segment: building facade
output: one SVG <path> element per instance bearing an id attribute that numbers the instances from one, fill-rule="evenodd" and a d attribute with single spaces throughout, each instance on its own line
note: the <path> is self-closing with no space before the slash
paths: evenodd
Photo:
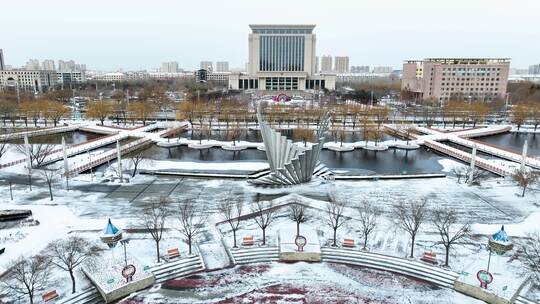
<path id="1" fill-rule="evenodd" d="M 57 83 L 57 75 L 55 71 L 32 70 L 2 70 L 0 73 L 0 91 L 15 91 L 19 90 L 37 92 L 44 92 L 55 86 Z"/>
<path id="2" fill-rule="evenodd" d="M 533 65 L 529 66 L 528 70 L 528 74 L 531 75 L 540 75 L 540 64 L 535 64 L 537 65 Z"/>
<path id="3" fill-rule="evenodd" d="M 56 70 L 55 61 L 50 59 L 46 59 L 48 60 L 43 60 L 42 65 L 42 69 L 45 70 Z"/>
<path id="4" fill-rule="evenodd" d="M 390 66 L 374 66 L 373 69 L 372 73 L 379 74 L 389 74 L 393 72 L 393 68 Z"/>
<path id="5" fill-rule="evenodd" d="M 35 59 L 29 59 L 26 63 L 24 68 L 27 70 L 31 71 L 34 70 L 40 70 L 41 68 L 39 60 Z"/>
<path id="6" fill-rule="evenodd" d="M 5 70 L 6 69 L 4 60 L 3 51 L 4 50 L 0 49 L 0 71 L 3 70 Z"/>
<path id="7" fill-rule="evenodd" d="M 352 73 L 370 73 L 370 67 L 368 66 L 351 66 L 350 71 Z"/>
<path id="8" fill-rule="evenodd" d="M 334 72 L 339 73 L 348 73 L 349 71 L 349 57 L 347 56 L 336 56 L 334 59 Z"/>
<path id="9" fill-rule="evenodd" d="M 217 61 L 216 64 L 216 72 L 220 73 L 221 72 L 229 72 L 229 62 L 225 61 Z"/>
<path id="10" fill-rule="evenodd" d="M 249 58 L 247 74 L 232 74 L 229 78 L 229 88 L 234 89 L 245 90 L 249 89 L 278 91 L 335 89 L 335 75 L 318 74 L 316 70 L 316 58 L 315 54 L 316 44 L 316 37 L 313 31 L 315 25 L 249 25 L 252 31 L 249 35 Z"/>
<path id="11" fill-rule="evenodd" d="M 445 102 L 455 97 L 471 101 L 490 101 L 496 98 L 504 98 L 506 94 L 510 63 L 509 59 L 503 58 L 428 58 L 421 61 L 411 60 L 404 62 L 401 89 L 411 94 L 414 98 L 429 99 L 435 99 L 441 102 Z"/>
<path id="12" fill-rule="evenodd" d="M 213 65 L 212 61 L 201 61 L 200 64 L 200 69 L 203 69 L 209 71 L 213 71 Z"/>
<path id="13" fill-rule="evenodd" d="M 61 85 L 67 85 L 77 83 L 81 83 L 86 82 L 86 78 L 85 73 L 84 71 L 69 71 L 67 72 L 58 72 L 56 73 L 58 78 L 57 83 Z"/>
<path id="14" fill-rule="evenodd" d="M 321 58 L 321 72 L 326 73 L 332 72 L 333 70 L 333 60 L 332 56 L 328 55 L 323 55 Z"/>
<path id="15" fill-rule="evenodd" d="M 172 62 L 163 62 L 161 65 L 160 72 L 167 73 L 175 73 L 179 72 L 178 62 L 174 61 L 170 61 Z"/>

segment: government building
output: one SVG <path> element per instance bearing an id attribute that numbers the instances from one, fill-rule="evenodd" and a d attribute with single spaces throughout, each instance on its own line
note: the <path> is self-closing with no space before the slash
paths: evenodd
<path id="1" fill-rule="evenodd" d="M 229 76 L 229 88 L 235 90 L 293 91 L 318 90 L 335 90 L 336 74 L 320 74 L 316 72 L 316 35 L 312 32 L 316 25 L 249 25 L 252 31 L 249 35 L 249 60 L 246 73 L 234 73 Z"/>
<path id="2" fill-rule="evenodd" d="M 420 61 L 414 60 L 405 61 L 403 65 L 403 70 L 401 90 L 409 96 L 408 98 L 421 99 L 432 99 L 442 102 L 446 102 L 453 98 L 462 99 L 468 101 L 490 101 L 496 99 L 501 99 L 505 97 L 506 93 L 510 64 L 510 60 L 505 58 L 428 58 Z"/>

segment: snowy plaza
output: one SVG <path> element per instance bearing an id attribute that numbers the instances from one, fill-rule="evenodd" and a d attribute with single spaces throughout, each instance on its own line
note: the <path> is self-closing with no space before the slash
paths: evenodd
<path id="1" fill-rule="evenodd" d="M 401 167 L 387 172 L 362 169 L 363 163 L 347 165 L 348 160 L 330 168 L 335 176 L 331 179 L 317 177 L 297 185 L 260 187 L 248 181 L 269 171 L 267 160 L 253 157 L 253 149 L 266 150 L 260 142 L 240 141 L 232 147 L 240 147 L 233 158 L 207 159 L 203 155 L 209 148 L 183 135 L 171 139 L 159 137 L 179 125 L 148 126 L 140 131 L 127 129 L 114 132 L 103 126 L 87 126 L 103 132 L 99 137 L 76 133 L 68 137 L 72 146 L 65 152 L 52 152 L 49 158 L 67 168 L 82 168 L 68 179 L 56 179 L 50 192 L 47 183 L 35 176 L 31 192 L 28 186 L 25 162 L 16 162 L 25 155 L 14 149 L 7 150 L 12 161 L 3 170 L 4 181 L 0 189 L 4 196 L 3 210 L 23 209 L 32 211 L 31 217 L 23 220 L 3 222 L 0 237 L 4 251 L 0 265 L 2 271 L 8 271 L 12 260 L 22 257 L 48 253 L 51 242 L 76 236 L 88 241 L 94 251 L 82 265 L 74 270 L 77 291 L 72 295 L 72 281 L 63 269 L 51 267 L 47 284 L 41 287 L 42 292 L 53 290 L 61 303 L 100 303 L 105 300 L 129 303 L 236 303 L 257 302 L 315 303 L 331 301 L 335 303 L 477 303 L 502 303 L 518 298 L 521 302 L 540 295 L 529 281 L 528 274 L 516 248 L 497 255 L 487 249 L 488 239 L 504 226 L 504 231 L 516 245 L 538 229 L 540 194 L 534 185 L 521 198 L 521 188 L 511 179 L 488 173 L 481 182 L 472 184 L 461 181 L 456 174 L 471 165 L 454 158 L 470 157 L 470 150 L 462 148 L 453 159 L 418 146 L 426 141 L 460 140 L 457 136 L 426 130 L 425 135 L 409 142 L 391 137 L 380 143 L 386 150 L 368 152 L 379 156 L 369 159 L 374 168 L 390 154 Z M 455 210 L 456 218 L 453 226 L 469 225 L 468 237 L 453 245 L 449 251 L 449 266 L 445 266 L 445 249 L 440 242 L 440 235 L 433 223 L 425 222 L 415 237 L 413 251 L 410 236 L 397 223 L 392 212 L 395 205 L 425 201 L 425 210 Z M 155 237 L 143 223 L 140 216 L 159 201 L 166 203 L 170 213 L 164 220 L 159 243 L 160 259 L 157 263 Z M 519 167 L 519 157 L 496 160 L 487 146 L 475 161 L 496 171 Z M 362 148 L 368 143 L 354 142 L 336 143 L 330 140 L 326 142 L 321 158 L 331 161 L 331 155 Z M 145 142 L 144 138 L 158 143 L 142 149 L 152 155 L 134 168 L 130 150 L 124 151 L 124 146 Z M 367 203 L 379 209 L 374 227 L 366 236 L 362 213 Z M 343 224 L 337 225 L 335 240 L 329 211 L 334 201 L 345 202 L 341 211 Z M 476 274 L 489 264 L 493 280 L 486 290 L 480 289 Z M 181 217 L 185 201 L 191 202 L 201 220 Z M 429 167 L 415 167 L 415 153 L 431 153 Z M 131 283 L 121 275 L 129 263 L 136 269 Z M 465 134 L 507 131 L 500 128 L 459 131 Z M 226 142 L 216 139 L 205 144 L 226 150 Z M 295 206 L 301 207 L 303 218 L 296 223 L 292 215 Z M 295 235 L 308 237 L 301 251 L 296 243 Z M 186 145 L 197 151 L 197 144 L 201 145 L 199 155 L 186 153 Z M 424 263 L 426 252 L 435 256 L 435 263 Z M 191 247 L 186 237 L 186 229 L 193 229 Z M 22 301 L 5 293 L 5 301 Z M 537 158 L 528 158 L 533 167 Z M 53 143 L 63 150 L 58 139 Z M 222 151 L 212 157 L 224 156 Z M 343 146 L 352 148 L 339 151 Z"/>

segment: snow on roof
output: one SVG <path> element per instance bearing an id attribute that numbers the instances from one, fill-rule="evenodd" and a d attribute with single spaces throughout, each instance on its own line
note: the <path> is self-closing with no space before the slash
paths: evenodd
<path id="1" fill-rule="evenodd" d="M 502 242 L 506 243 L 509 242 L 509 239 L 507 234 L 504 229 L 504 225 L 503 224 L 501 228 L 499 231 L 492 235 L 491 239 L 498 242 Z"/>
<path id="2" fill-rule="evenodd" d="M 110 217 L 108 220 L 108 223 L 105 228 L 103 232 L 104 235 L 113 235 L 118 233 L 119 231 L 119 229 L 115 226 L 112 223 Z"/>

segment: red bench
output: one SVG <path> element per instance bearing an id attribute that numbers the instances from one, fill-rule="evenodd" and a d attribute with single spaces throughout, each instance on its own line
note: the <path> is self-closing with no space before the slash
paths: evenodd
<path id="1" fill-rule="evenodd" d="M 431 251 L 427 251 L 423 253 L 423 255 L 421 259 L 422 261 L 427 262 L 433 264 L 438 264 L 436 253 Z"/>
<path id="2" fill-rule="evenodd" d="M 58 292 L 57 294 L 56 290 L 52 290 L 42 295 L 42 298 L 44 302 L 48 302 L 59 297 Z"/>
<path id="3" fill-rule="evenodd" d="M 178 248 L 173 248 L 175 249 L 168 249 L 167 252 L 167 260 L 171 260 L 177 258 L 179 258 L 181 256 Z"/>
<path id="4" fill-rule="evenodd" d="M 351 248 L 355 247 L 355 243 L 354 239 L 345 238 L 343 241 L 342 246 L 345 247 Z"/>
<path id="5" fill-rule="evenodd" d="M 247 236 L 243 237 L 242 245 L 245 246 L 253 246 L 254 244 L 254 240 L 253 236 Z"/>

